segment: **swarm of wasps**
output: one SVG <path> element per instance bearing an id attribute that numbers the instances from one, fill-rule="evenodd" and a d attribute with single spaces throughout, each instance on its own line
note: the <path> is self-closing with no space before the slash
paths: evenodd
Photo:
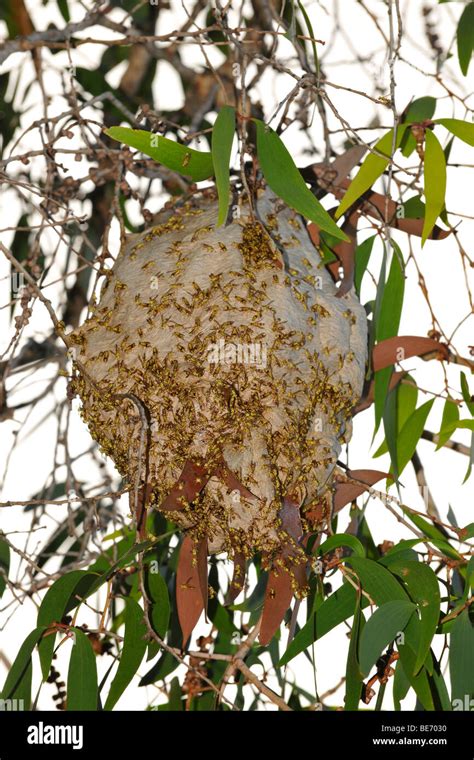
<path id="1" fill-rule="evenodd" d="M 259 640 L 266 644 L 277 630 L 294 594 L 305 595 L 311 562 L 305 547 L 307 535 L 321 530 L 330 517 L 336 463 L 342 444 L 350 438 L 352 411 L 361 394 L 365 372 L 367 337 L 365 312 L 352 289 L 340 294 L 309 235 L 304 220 L 262 184 L 251 206 L 244 199 L 225 227 L 216 228 L 218 205 L 215 189 L 202 190 L 165 206 L 152 228 L 127 237 L 88 320 L 70 336 L 77 349 L 73 389 L 82 398 L 82 414 L 96 440 L 131 484 L 137 525 L 145 536 L 147 510 L 157 509 L 168 515 L 185 531 L 177 574 L 177 603 L 184 641 L 188 639 L 207 602 L 207 554 L 226 552 L 236 568 L 226 598 L 234 601 L 245 585 L 246 562 L 258 552 L 269 575 Z M 211 347 L 225 346 L 221 358 L 210 360 Z"/>

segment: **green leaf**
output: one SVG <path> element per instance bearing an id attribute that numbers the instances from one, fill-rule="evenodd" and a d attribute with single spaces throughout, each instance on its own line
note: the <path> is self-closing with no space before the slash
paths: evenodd
<path id="1" fill-rule="evenodd" d="M 359 296 L 363 276 L 367 268 L 375 239 L 375 234 L 365 240 L 359 245 L 357 247 L 355 253 L 355 265 L 354 284 L 356 292 Z"/>
<path id="2" fill-rule="evenodd" d="M 195 181 L 205 180 L 213 175 L 214 171 L 211 153 L 198 151 L 176 142 L 160 135 L 143 130 L 138 130 L 125 127 L 112 127 L 104 131 L 107 135 L 116 140 L 136 149 L 172 170 L 189 177 Z"/>
<path id="3" fill-rule="evenodd" d="M 391 601 L 398 600 L 410 601 L 408 596 L 401 585 L 395 578 L 390 571 L 377 562 L 367 559 L 353 556 L 345 560 L 355 571 L 361 583 L 362 589 L 368 593 L 378 606 L 385 604 Z"/>
<path id="4" fill-rule="evenodd" d="M 449 663 L 451 686 L 451 698 L 455 709 L 454 700 L 460 700 L 464 703 L 469 701 L 474 695 L 474 630 L 469 617 L 469 613 L 466 608 L 456 619 L 451 632 Z"/>
<path id="5" fill-rule="evenodd" d="M 381 559 L 381 562 L 385 560 L 389 557 L 394 558 L 392 557 L 400 552 L 405 552 L 411 550 L 415 546 L 423 540 L 420 538 L 416 538 L 412 539 L 408 539 L 400 541 L 388 550 Z"/>
<path id="6" fill-rule="evenodd" d="M 405 201 L 402 203 L 404 219 L 405 218 L 419 219 L 424 218 L 426 211 L 426 207 L 420 196 L 416 195 L 411 197 Z"/>
<path id="7" fill-rule="evenodd" d="M 462 529 L 462 539 L 465 540 L 473 537 L 474 535 L 474 522 L 471 522 L 463 528 Z M 474 556 L 473 556 L 470 561 L 474 561 Z"/>
<path id="8" fill-rule="evenodd" d="M 100 586 L 116 574 L 117 570 L 123 569 L 133 563 L 137 554 L 145 551 L 153 545 L 153 541 L 148 540 L 137 543 L 133 543 L 133 537 L 132 535 L 108 549 L 105 556 L 103 555 L 89 568 L 89 572 L 100 573 L 88 591 L 88 594 L 95 592 Z M 120 558 L 111 564 L 109 560 L 118 555 Z"/>
<path id="9" fill-rule="evenodd" d="M 290 206 L 309 220 L 317 224 L 321 230 L 328 232 L 339 240 L 348 240 L 347 236 L 342 231 L 308 188 L 285 145 L 275 131 L 268 127 L 260 119 L 255 119 L 257 131 L 257 152 L 260 165 L 266 181 L 272 190 Z"/>
<path id="10" fill-rule="evenodd" d="M 395 436 L 397 440 L 400 432 L 408 418 L 409 418 L 416 408 L 418 394 L 418 390 L 414 380 L 409 374 L 390 392 L 395 394 L 396 402 L 396 413 L 397 419 Z M 388 449 L 387 443 L 385 440 L 376 451 L 374 457 L 387 453 Z"/>
<path id="11" fill-rule="evenodd" d="M 416 608 L 414 603 L 407 600 L 395 600 L 386 603 L 379 607 L 367 621 L 361 636 L 360 645 L 360 665 L 363 676 L 367 676 L 372 668 L 388 645 L 398 638 L 399 634 L 403 632 L 411 616 Z"/>
<path id="12" fill-rule="evenodd" d="M 168 629 L 170 617 L 170 603 L 167 585 L 160 573 L 156 573 L 149 571 L 147 578 L 150 595 L 152 600 L 151 613 L 151 619 L 154 629 L 162 639 L 164 637 Z"/>
<path id="13" fill-rule="evenodd" d="M 5 591 L 10 565 L 10 549 L 8 544 L 0 536 L 0 599 Z"/>
<path id="14" fill-rule="evenodd" d="M 364 160 L 356 176 L 352 181 L 341 202 L 335 214 L 336 219 L 340 217 L 364 192 L 366 192 L 383 173 L 390 162 L 393 142 L 393 130 L 389 130 L 374 146 L 374 152 L 371 152 Z M 408 125 L 400 125 L 397 130 L 395 148 L 398 148 Z M 383 155 L 382 156 L 376 155 L 375 151 Z"/>
<path id="15" fill-rule="evenodd" d="M 405 281 L 403 257 L 398 245 L 392 240 L 393 255 L 388 278 L 382 293 L 376 320 L 376 339 L 378 343 L 397 334 L 400 321 L 403 304 Z M 393 367 L 388 367 L 375 372 L 375 387 L 374 391 L 376 423 L 377 428 L 382 415 L 384 420 L 385 435 L 392 461 L 392 467 L 396 477 L 397 471 L 396 441 L 395 434 L 397 393 L 395 388 L 388 400 L 388 391 Z"/>
<path id="16" fill-rule="evenodd" d="M 375 425 L 373 437 L 375 438 L 381 419 L 384 418 L 384 428 L 386 439 L 391 440 L 391 430 L 390 425 L 394 425 L 396 418 L 396 388 L 389 391 L 390 382 L 393 372 L 393 366 L 389 366 L 376 371 L 374 375 L 374 407 Z"/>
<path id="17" fill-rule="evenodd" d="M 346 667 L 346 685 L 344 705 L 344 710 L 357 710 L 361 696 L 363 675 L 359 663 L 359 657 L 358 653 L 360 636 L 365 622 L 363 615 L 361 613 L 360 594 L 357 600 L 352 628 Z"/>
<path id="18" fill-rule="evenodd" d="M 417 604 L 420 617 L 419 637 L 416 661 L 414 665 L 414 673 L 417 674 L 425 662 L 429 652 L 432 640 L 437 628 L 440 614 L 440 604 L 441 600 L 438 581 L 434 572 L 430 567 L 418 562 L 409 561 L 407 562 L 390 564 L 390 569 L 402 579 L 411 597 Z"/>
<path id="19" fill-rule="evenodd" d="M 452 706 L 449 693 L 443 676 L 441 670 L 440 664 L 432 654 L 433 664 L 432 674 L 430 676 L 431 685 L 437 701 L 439 704 L 435 705 L 437 710 L 448 711 L 452 711 Z"/>
<path id="20" fill-rule="evenodd" d="M 393 252 L 393 256 L 387 281 L 382 295 L 380 309 L 377 320 L 376 327 L 376 337 L 378 343 L 389 338 L 397 335 L 400 321 L 403 304 L 405 280 L 403 256 L 398 245 L 392 240 Z"/>
<path id="21" fill-rule="evenodd" d="M 435 224 L 444 207 L 446 190 L 446 162 L 442 146 L 437 138 L 429 128 L 425 133 L 424 178 L 424 190 L 426 209 L 422 235 L 422 247 L 432 231 Z"/>
<path id="22" fill-rule="evenodd" d="M 212 158 L 219 201 L 219 209 L 217 226 L 222 225 L 226 221 L 229 203 L 230 183 L 230 163 L 231 153 L 235 130 L 235 109 L 230 106 L 223 106 L 220 110 L 213 128 L 212 135 Z"/>
<path id="23" fill-rule="evenodd" d="M 308 648 L 312 643 L 326 634 L 349 617 L 353 615 L 357 596 L 356 590 L 350 583 L 346 583 L 325 600 L 317 610 L 308 620 L 301 630 L 297 633 L 280 660 L 280 666 L 287 664 L 293 658 Z M 366 606 L 369 602 L 362 597 L 362 606 Z"/>
<path id="24" fill-rule="evenodd" d="M 180 711 L 184 709 L 183 699 L 183 695 L 178 677 L 174 677 L 171 682 L 169 692 L 169 701 L 167 706 L 168 710 L 173 712 Z"/>
<path id="25" fill-rule="evenodd" d="M 436 106 L 436 99 L 430 96 L 426 96 L 415 100 L 409 104 L 404 117 L 403 122 L 409 124 L 426 121 L 432 119 Z M 408 158 L 416 148 L 416 140 L 411 129 L 407 129 L 401 142 L 400 148 L 403 155 Z M 405 217 L 410 217 L 405 207 Z"/>
<path id="26" fill-rule="evenodd" d="M 296 38 L 296 17 L 295 13 L 294 0 L 290 0 L 291 12 L 291 18 L 287 30 L 284 35 L 286 38 L 292 42 L 294 42 Z"/>
<path id="27" fill-rule="evenodd" d="M 86 634 L 78 628 L 72 628 L 74 635 L 74 641 L 69 664 L 67 684 L 67 711 L 97 711 L 98 695 L 98 688 L 96 658 L 91 644 Z"/>
<path id="28" fill-rule="evenodd" d="M 147 644 L 145 637 L 147 632 L 146 626 L 143 621 L 144 611 L 134 599 L 130 597 L 125 600 L 125 626 L 124 641 L 118 669 L 111 685 L 104 708 L 106 710 L 111 710 L 117 702 L 128 685 L 137 672 L 146 650 Z"/>
<path id="29" fill-rule="evenodd" d="M 471 394 L 468 384 L 466 376 L 464 372 L 461 372 L 460 375 L 461 389 L 464 400 L 472 416 L 474 416 L 474 401 Z"/>
<path id="30" fill-rule="evenodd" d="M 32 661 L 31 661 L 33 649 L 44 634 L 45 628 L 42 626 L 34 629 L 26 638 L 21 646 L 17 655 L 10 669 L 1 692 L 1 699 L 23 699 L 25 711 L 30 709 L 31 696 Z"/>
<path id="31" fill-rule="evenodd" d="M 430 541 L 432 543 L 449 557 L 458 560 L 462 559 L 461 555 L 449 544 L 444 534 L 434 525 L 426 520 L 420 515 L 413 512 L 408 508 L 403 505 L 401 507 L 403 512 Z"/>
<path id="32" fill-rule="evenodd" d="M 469 479 L 471 474 L 474 463 L 474 431 L 471 436 L 471 440 L 469 456 L 469 461 L 465 476 L 463 482 L 463 484 Z"/>
<path id="33" fill-rule="evenodd" d="M 462 419 L 457 422 L 455 426 L 456 429 L 460 428 L 461 429 L 467 429 L 473 431 L 474 431 L 474 420 L 470 420 Z"/>
<path id="34" fill-rule="evenodd" d="M 359 539 L 352 535 L 348 534 L 336 534 L 331 536 L 321 544 L 318 550 L 318 554 L 323 554 L 333 550 L 342 546 L 346 546 L 352 549 L 355 554 L 361 557 L 365 556 L 364 548 Z"/>
<path id="35" fill-rule="evenodd" d="M 383 410 L 383 421 L 385 438 L 387 445 L 387 449 L 390 455 L 391 462 L 390 469 L 394 479 L 397 480 L 399 474 L 398 459 L 397 436 L 397 387 L 388 392 L 385 404 Z M 388 376 L 388 382 L 389 384 L 393 368 L 387 368 Z M 374 389 L 380 393 L 380 381 L 385 376 L 378 377 L 379 386 Z M 381 373 L 376 373 L 376 383 L 377 381 L 377 376 Z M 383 373 L 387 370 L 382 370 L 379 372 Z"/>
<path id="36" fill-rule="evenodd" d="M 43 626 L 48 627 L 55 622 L 60 622 L 66 612 L 67 604 L 79 583 L 85 576 L 89 575 L 88 571 L 77 570 L 69 573 L 56 580 L 46 593 L 39 608 L 37 622 L 38 626 Z M 43 678 L 45 681 L 48 677 L 52 660 L 56 636 L 55 634 L 51 634 L 43 638 L 38 648 Z"/>
<path id="37" fill-rule="evenodd" d="M 339 260 L 333 250 L 333 247 L 340 241 L 335 238 L 327 233 L 320 232 L 319 252 L 321 257 L 321 262 L 323 266 L 326 266 L 334 261 Z"/>
<path id="38" fill-rule="evenodd" d="M 457 49 L 460 68 L 464 76 L 466 76 L 474 49 L 474 2 L 469 2 L 465 8 L 459 20 L 456 34 L 457 42 Z"/>
<path id="39" fill-rule="evenodd" d="M 301 12 L 304 18 L 309 36 L 311 40 L 311 43 L 313 54 L 314 63 L 317 76 L 319 77 L 319 60 L 316 46 L 315 37 L 312 25 L 308 15 L 301 1 L 298 0 L 298 5 Z"/>
<path id="40" fill-rule="evenodd" d="M 442 125 L 455 136 L 465 142 L 469 145 L 474 147 L 474 124 L 472 123 L 457 119 L 446 118 L 436 119 L 436 123 Z"/>
<path id="41" fill-rule="evenodd" d="M 404 425 L 398 437 L 397 447 L 398 475 L 400 475 L 412 457 L 424 429 L 427 418 L 434 402 L 434 398 L 417 408 Z"/>
<path id="42" fill-rule="evenodd" d="M 398 643 L 398 649 L 404 672 L 410 684 L 424 708 L 431 711 L 435 709 L 435 705 L 433 697 L 432 688 L 427 670 L 424 666 L 418 673 L 415 673 L 415 665 L 417 657 L 417 644 L 420 634 L 420 622 L 416 615 L 412 615 L 409 620 L 404 632 L 405 636 L 405 643 Z"/>
<path id="43" fill-rule="evenodd" d="M 353 614 L 357 597 L 357 590 L 349 583 L 344 583 L 342 587 L 336 590 L 311 616 L 303 627 L 297 634 L 280 660 L 280 666 L 287 664 L 293 658 L 305 650 L 315 641 L 319 639 Z M 344 561 L 353 567 L 360 579 L 363 590 L 368 593 L 378 606 L 393 600 L 399 599 L 411 601 L 401 585 L 389 571 L 377 562 L 356 556 L 352 556 Z M 368 605 L 368 599 L 362 595 L 361 604 L 362 609 Z"/>
<path id="44" fill-rule="evenodd" d="M 57 0 L 58 4 L 58 7 L 65 22 L 68 23 L 70 22 L 70 15 L 67 0 Z"/>
<path id="45" fill-rule="evenodd" d="M 431 96 L 423 96 L 423 97 L 413 100 L 409 105 L 406 111 L 404 119 L 404 123 L 417 123 L 432 119 L 436 108 L 436 99 Z"/>
<path id="46" fill-rule="evenodd" d="M 459 418 L 459 410 L 457 404 L 449 399 L 447 399 L 444 406 L 440 431 L 438 435 L 439 440 L 436 447 L 436 451 L 443 446 L 450 437 L 454 429 Z"/>
<path id="47" fill-rule="evenodd" d="M 410 687 L 410 683 L 403 669 L 403 666 L 400 659 L 397 661 L 393 686 L 393 696 L 395 711 L 401 711 L 400 703 L 406 696 Z"/>

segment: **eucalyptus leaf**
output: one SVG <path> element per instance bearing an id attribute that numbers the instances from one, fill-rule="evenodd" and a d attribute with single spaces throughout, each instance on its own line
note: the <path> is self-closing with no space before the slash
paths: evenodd
<path id="1" fill-rule="evenodd" d="M 424 178 L 424 190 L 426 209 L 422 237 L 422 246 L 423 246 L 433 229 L 437 219 L 442 212 L 445 204 L 446 184 L 446 162 L 444 153 L 440 142 L 430 129 L 427 129 L 425 133 Z"/>
<path id="2" fill-rule="evenodd" d="M 346 210 L 366 192 L 383 173 L 389 164 L 394 141 L 393 134 L 393 130 L 389 130 L 373 147 L 373 151 L 366 157 L 354 179 L 353 179 L 340 204 L 335 214 L 336 219 L 340 217 Z M 395 150 L 399 147 L 407 126 L 402 124 L 398 127 L 395 142 Z"/>
<path id="3" fill-rule="evenodd" d="M 308 220 L 318 225 L 320 229 L 329 233 L 339 240 L 348 240 L 347 236 L 342 231 L 317 199 L 310 191 L 286 147 L 276 132 L 259 119 L 255 119 L 257 134 L 257 153 L 261 168 L 266 181 L 272 190 L 284 201 Z"/>
<path id="4" fill-rule="evenodd" d="M 172 170 L 189 177 L 196 182 L 207 179 L 214 174 L 213 162 L 211 153 L 199 151 L 193 149 L 160 135 L 143 130 L 138 130 L 125 127 L 111 127 L 104 132 L 113 139 L 136 149 Z"/>
<path id="5" fill-rule="evenodd" d="M 235 132 L 235 108 L 228 106 L 223 106 L 220 110 L 213 128 L 212 137 L 212 158 L 219 202 L 219 209 L 217 226 L 222 225 L 226 221 L 229 204 L 230 182 L 230 162 L 232 146 Z"/>
<path id="6" fill-rule="evenodd" d="M 98 688 L 96 658 L 90 641 L 86 634 L 78 628 L 73 628 L 74 641 L 69 664 L 67 683 L 67 711 L 96 711 L 98 702 Z"/>

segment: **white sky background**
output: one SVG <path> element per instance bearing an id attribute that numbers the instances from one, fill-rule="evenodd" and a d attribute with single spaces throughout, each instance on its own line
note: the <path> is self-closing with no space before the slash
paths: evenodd
<path id="1" fill-rule="evenodd" d="M 327 77 L 334 82 L 372 94 L 375 80 L 389 94 L 387 56 L 372 21 L 355 0 L 304 2 L 317 38 L 330 40 L 333 17 L 325 9 L 337 7 L 342 28 L 329 47 L 319 47 Z M 54 410 L 65 391 L 65 381 L 60 381 L 51 395 L 38 405 L 23 425 L 11 457 L 9 452 L 26 414 L 21 409 L 12 421 L 3 422 L 0 431 L 0 478 L 9 455 L 9 460 L 0 500 L 31 498 L 44 484 L 45 473 L 52 469 L 57 426 Z M 400 55 L 413 65 L 399 61 L 396 65 L 396 106 L 400 113 L 412 98 L 430 95 L 440 98 L 435 117 L 471 118 L 458 101 L 453 112 L 453 101 L 431 75 L 436 72 L 422 27 L 422 0 L 401 0 L 404 36 Z M 413 252 L 424 276 L 434 311 L 448 337 L 471 311 L 456 240 L 428 241 L 421 252 L 419 240 L 413 238 Z M 418 449 L 432 494 L 444 520 L 450 505 L 460 526 L 474 521 L 473 480 L 462 486 L 468 458 L 446 449 L 436 452 L 432 443 L 422 441 Z M 348 639 L 346 626 L 340 626 L 315 644 L 319 694 L 333 687 L 344 673 Z M 471 168 L 448 168 L 447 210 L 462 214 L 473 215 L 472 172 L 474 150 L 456 139 L 449 161 L 470 164 Z M 27 633 L 34 627 L 39 596 L 18 608 L 7 590 L 0 605 L 1 626 L 15 608 L 15 613 L 0 634 L 2 651 L 11 662 Z M 345 91 L 329 88 L 330 97 L 342 116 L 355 129 L 368 126 L 377 114 L 380 124 L 391 127 L 391 110 Z M 353 438 L 348 450 L 351 468 L 388 469 L 388 457 L 371 459 L 382 437 L 371 447 L 374 413 L 371 409 L 355 417 Z M 407 267 L 406 293 L 399 335 L 414 334 L 425 336 L 432 326 L 429 312 L 419 288 L 413 261 Z M 366 516 L 376 543 L 413 536 L 376 500 L 369 500 Z M 168 64 L 160 63 L 154 87 L 155 110 L 181 107 L 183 97 L 179 79 Z M 444 394 L 443 375 L 439 364 L 414 358 L 404 362 L 421 388 Z M 294 85 L 293 80 L 267 73 L 258 87 L 267 118 Z M 463 3 L 455 2 L 438 6 L 432 2 L 443 49 L 449 47 Z M 53 95 L 61 92 L 59 69 L 68 65 L 66 51 L 52 56 L 45 48 L 42 54 L 52 67 L 47 91 L 52 94 L 51 114 L 65 111 L 64 99 Z M 156 687 L 139 688 L 129 687 L 115 709 L 141 709 L 160 701 Z M 473 91 L 473 77 L 461 77 L 456 55 L 442 67 L 443 80 L 462 98 Z M 24 382 L 10 400 L 16 404 L 35 395 L 57 368 L 52 364 L 33 375 L 33 384 Z M 0 201 L 0 230 L 14 226 L 21 211 L 13 192 L 4 189 Z M 28 530 L 29 520 L 19 506 L 0 510 L 0 526 L 5 532 Z M 90 447 L 89 434 L 75 411 L 71 418 L 69 436 L 72 456 Z M 46 28 L 50 20 L 62 25 L 52 2 L 44 8 L 39 0 L 28 0 L 27 5 L 37 29 Z M 404 502 L 417 510 L 425 508 L 410 465 L 402 475 Z M 36 303 L 30 325 L 23 332 L 23 340 L 30 336 L 41 338 L 50 328 L 49 318 L 42 304 Z M 283 136 L 297 163 L 304 166 L 312 160 L 304 151 L 309 147 L 294 126 Z M 179 2 L 172 2 L 172 10 L 161 12 L 157 33 L 163 34 L 178 27 L 185 16 Z M 289 665 L 300 685 L 314 694 L 312 669 L 303 654 Z M 24 100 L 23 127 L 41 115 L 37 86 L 31 87 Z M 466 357 L 473 342 L 472 317 L 457 330 L 453 345 Z M 95 484 L 101 480 L 97 469 L 86 456 L 74 466 L 78 480 Z M 73 52 L 73 63 L 88 66 L 99 59 L 98 45 L 86 45 Z M 4 352 L 12 336 L 8 307 L 0 310 L 0 350 Z M 21 53 L 10 57 L 0 73 L 24 66 L 24 82 L 30 81 L 32 66 Z M 368 0 L 367 4 L 388 36 L 388 18 L 383 0 Z M 9 267 L 2 260 L 0 270 L 0 303 L 9 303 Z M 460 225 L 459 238 L 470 254 L 474 225 L 466 218 Z M 443 401 L 436 401 L 425 427 L 435 432 L 439 431 Z M 459 397 L 459 367 L 450 365 L 447 370 L 454 396 Z M 316 110 L 312 130 L 317 147 L 324 148 L 319 118 Z M 37 136 L 28 132 L 14 152 L 33 149 Z M 377 243 L 368 269 L 376 275 L 380 268 L 381 250 Z M 85 176 L 84 162 L 64 161 L 73 176 Z M 183 59 L 189 66 L 201 60 L 198 48 L 188 47 Z M 125 63 L 108 72 L 109 84 L 118 86 Z M 65 681 L 70 646 L 68 642 L 58 661 Z M 52 708 L 52 686 L 42 690 L 41 708 Z M 85 35 L 104 39 L 114 34 L 103 28 L 87 29 Z M 80 2 L 69 0 L 73 22 L 84 16 Z M 363 303 L 374 297 L 374 287 L 366 276 L 362 296 Z M 328 705 L 343 705 L 343 686 L 325 701 Z M 394 235 L 407 259 L 409 237 L 398 232 Z M 46 538 L 46 530 L 39 529 L 29 544 L 30 551 Z M 354 62 L 354 51 L 371 59 L 365 70 Z M 362 139 L 370 142 L 381 134 L 380 130 L 361 132 Z M 56 307 L 59 292 L 53 285 L 45 291 Z M 469 444 L 468 431 L 456 431 L 455 440 Z M 342 532 L 348 523 L 347 507 L 340 518 L 338 532 Z M 153 212 L 162 205 L 159 193 L 148 206 Z M 131 186 L 143 189 L 146 183 L 128 175 Z M 48 276 L 49 283 L 63 274 L 57 265 Z M 2 241 L 9 246 L 14 232 L 1 232 Z M 212 62 L 218 64 L 223 58 L 207 47 Z M 384 702 L 385 709 L 391 707 L 391 681 Z M 51 507 L 48 514 L 58 510 L 58 519 L 65 519 L 63 507 Z M 24 548 L 26 537 L 20 533 L 15 538 L 18 546 Z M 413 710 L 414 698 L 406 698 L 403 708 Z M 444 143 L 448 134 L 439 128 L 435 131 Z M 432 397 L 419 392 L 418 405 Z M 143 675 L 152 664 L 143 662 L 139 672 Z M 94 616 L 78 620 L 96 626 Z M 16 374 L 10 379 L 10 388 L 23 376 Z M 0 684 L 4 678 L 5 665 L 0 661 Z M 124 17 L 121 9 L 115 10 L 117 21 Z M 207 633 L 210 627 L 203 625 L 196 633 Z M 97 660 L 108 667 L 111 661 L 104 657 Z M 359 242 L 372 231 L 360 231 Z M 116 227 L 113 241 L 117 252 L 118 236 Z M 12 578 L 19 564 L 14 556 Z M 52 249 L 58 242 L 51 232 Z M 38 162 L 38 179 L 44 165 Z M 18 100 L 24 99 L 20 86 Z M 474 107 L 472 96 L 466 103 Z M 75 142 L 65 140 L 67 148 Z M 232 698 L 232 686 L 226 693 Z M 341 150 L 345 135 L 340 136 Z M 290 42 L 286 51 L 292 55 Z M 326 207 L 334 203 L 325 199 Z"/>

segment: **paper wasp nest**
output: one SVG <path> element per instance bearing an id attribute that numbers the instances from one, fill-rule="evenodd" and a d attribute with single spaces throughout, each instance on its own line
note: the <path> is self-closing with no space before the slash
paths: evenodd
<path id="1" fill-rule="evenodd" d="M 292 591 L 303 590 L 306 576 L 293 570 L 306 562 L 299 540 L 303 532 L 315 528 L 304 516 L 331 490 L 331 476 L 343 442 L 349 440 L 351 411 L 361 395 L 365 370 L 367 338 L 365 312 L 352 291 L 338 299 L 337 289 L 311 241 L 302 218 L 264 187 L 258 191 L 255 217 L 244 201 L 238 218 L 217 229 L 217 202 L 215 190 L 201 191 L 162 211 L 154 228 L 129 236 L 108 276 L 93 314 L 73 335 L 79 370 L 73 385 L 83 401 L 83 414 L 92 434 L 130 483 L 146 484 L 151 506 L 165 512 L 198 543 L 206 539 L 208 553 L 227 551 L 234 557 L 247 558 L 259 551 L 278 575 L 278 566 L 290 574 Z"/>

